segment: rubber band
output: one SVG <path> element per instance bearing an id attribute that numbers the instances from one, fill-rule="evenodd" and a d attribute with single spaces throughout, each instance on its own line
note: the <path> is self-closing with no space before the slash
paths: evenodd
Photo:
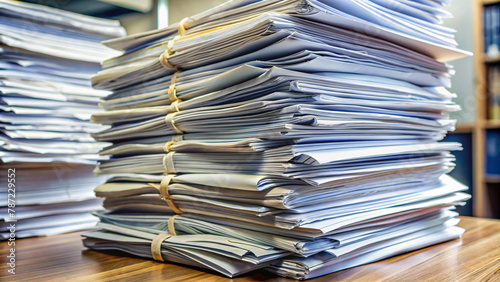
<path id="1" fill-rule="evenodd" d="M 175 124 L 174 118 L 175 116 L 178 112 L 174 112 L 169 114 L 168 114 L 165 119 L 166 124 L 177 133 L 179 134 L 183 134 L 184 132 L 178 128 Z"/>
<path id="2" fill-rule="evenodd" d="M 161 253 L 162 245 L 163 242 L 172 236 L 171 234 L 158 234 L 153 240 L 151 244 L 151 252 L 154 260 L 164 262 L 164 260 Z"/>
<path id="3" fill-rule="evenodd" d="M 170 197 L 169 190 L 168 192 L 168 187 L 171 181 L 176 175 L 168 174 L 170 175 L 166 175 L 161 181 L 159 190 L 161 195 L 163 199 L 166 199 Z"/>
<path id="4" fill-rule="evenodd" d="M 178 71 L 174 73 L 171 78 L 170 84 L 174 84 L 175 85 L 177 80 L 178 74 L 181 72 L 179 71 Z"/>
<path id="5" fill-rule="evenodd" d="M 160 55 L 159 60 L 160 62 L 164 68 L 169 69 L 176 69 L 178 68 L 174 65 L 170 63 L 168 59 L 170 55 L 166 52 L 164 52 Z"/>
<path id="6" fill-rule="evenodd" d="M 172 51 L 173 48 L 176 40 L 178 40 L 186 34 L 186 28 L 185 26 L 187 22 L 191 20 L 188 16 L 179 22 L 178 27 L 178 35 L 177 35 L 172 39 L 168 41 L 167 46 L 167 50 L 161 54 L 159 60 L 160 62 L 163 66 L 164 67 L 168 69 L 177 69 L 177 66 L 176 66 L 169 62 L 169 57 L 173 54 Z"/>
<path id="7" fill-rule="evenodd" d="M 171 181 L 176 175 L 169 174 L 164 177 L 161 182 L 160 185 L 159 189 L 162 199 L 166 201 L 167 205 L 177 214 L 182 214 L 183 212 L 176 206 L 171 198 L 168 188 Z M 177 235 L 175 233 L 171 235 Z"/>
<path id="8" fill-rule="evenodd" d="M 163 178 L 160 184 L 154 183 L 147 183 L 151 186 L 159 190 L 160 195 L 161 197 L 174 212 L 178 214 L 182 214 L 183 213 L 174 203 L 169 192 L 169 185 L 172 180 L 177 175 L 173 174 L 168 174 Z"/>
<path id="9" fill-rule="evenodd" d="M 181 214 L 183 213 L 174 203 L 171 198 L 167 198 L 169 199 L 166 199 L 166 201 L 169 207 L 177 214 Z"/>
<path id="10" fill-rule="evenodd" d="M 158 190 L 160 190 L 160 185 L 156 183 L 148 183 L 148 185 Z"/>
<path id="11" fill-rule="evenodd" d="M 174 112 L 179 112 L 180 110 L 179 105 L 181 101 L 179 100 L 177 100 L 173 102 L 170 105 L 169 112 L 173 113 Z"/>
<path id="12" fill-rule="evenodd" d="M 169 57 L 173 54 L 172 51 L 173 48 L 176 40 L 180 40 L 178 39 L 182 38 L 178 35 L 176 36 L 167 43 L 167 50 L 163 53 L 166 53 Z"/>
<path id="13" fill-rule="evenodd" d="M 176 85 L 171 83 L 168 89 L 168 94 L 169 100 L 173 102 L 179 100 L 177 96 L 177 92 Z"/>
<path id="14" fill-rule="evenodd" d="M 176 174 L 176 172 L 175 170 L 173 156 L 175 152 L 169 152 L 164 156 L 163 161 L 164 166 L 166 174 Z"/>
<path id="15" fill-rule="evenodd" d="M 184 18 L 179 22 L 178 29 L 178 35 L 182 37 L 183 36 L 185 36 L 186 30 L 187 32 L 185 25 L 189 20 L 192 20 L 188 17 L 185 18 Z"/>
<path id="16" fill-rule="evenodd" d="M 167 48 L 160 56 L 159 60 L 160 62 L 165 68 L 170 69 L 177 69 L 177 66 L 176 66 L 169 62 L 169 57 L 173 54 L 172 51 L 173 48 L 176 40 L 177 40 L 181 37 L 178 35 L 177 35 L 167 43 Z"/>
<path id="17" fill-rule="evenodd" d="M 168 228 L 169 232 L 172 236 L 176 236 L 177 234 L 175 230 L 175 228 L 174 223 L 175 219 L 180 215 L 178 214 L 175 215 L 170 217 L 169 221 L 168 222 Z"/>
<path id="18" fill-rule="evenodd" d="M 175 141 L 169 141 L 165 144 L 164 149 L 164 151 L 168 153 L 169 152 L 172 150 L 170 149 L 172 145 L 173 145 L 177 142 Z"/>
<path id="19" fill-rule="evenodd" d="M 172 75 L 170 83 L 168 90 L 168 94 L 169 100 L 173 102 L 176 101 L 181 101 L 177 96 L 177 90 L 176 86 L 177 76 L 179 72 L 179 70 Z"/>

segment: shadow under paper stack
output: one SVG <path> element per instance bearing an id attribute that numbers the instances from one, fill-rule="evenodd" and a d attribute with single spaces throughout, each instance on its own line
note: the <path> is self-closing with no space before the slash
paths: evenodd
<path id="1" fill-rule="evenodd" d="M 103 71 L 93 78 L 94 88 L 113 91 L 102 104 L 106 112 L 93 114 L 92 121 L 112 127 L 93 135 L 98 141 L 114 143 L 100 153 L 112 157 L 100 163 L 97 174 L 116 176 L 95 189 L 97 196 L 104 197 L 105 211 L 97 212 L 100 230 L 84 234 L 84 245 L 93 250 L 118 250 L 161 261 L 170 261 L 213 270 L 230 277 L 263 267 L 279 275 L 299 279 L 307 279 L 460 237 L 464 230 L 455 226 L 458 222 L 453 207 L 467 201 L 466 187 L 445 174 L 454 167 L 451 151 L 461 149 L 460 144 L 439 142 L 455 126 L 446 113 L 460 108 L 451 101 L 455 95 L 447 91 L 453 69 L 442 61 L 463 57 L 468 53 L 457 49 L 452 30 L 439 26 L 440 18 L 450 16 L 441 8 L 447 1 L 409 2 L 374 0 L 330 1 L 241 1 L 229 2 L 164 29 L 104 42 L 107 46 L 124 51 L 123 55 L 103 63 Z"/>

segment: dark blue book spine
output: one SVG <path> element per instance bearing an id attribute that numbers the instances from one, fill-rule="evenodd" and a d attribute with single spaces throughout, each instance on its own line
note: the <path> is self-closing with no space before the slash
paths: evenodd
<path id="1" fill-rule="evenodd" d="M 483 20 L 484 44 L 484 53 L 487 53 L 488 47 L 490 44 L 490 36 L 491 38 L 490 30 L 490 26 L 489 28 L 490 22 L 490 8 L 489 6 L 485 6 L 483 12 Z"/>
<path id="2" fill-rule="evenodd" d="M 488 130 L 486 134 L 486 174 L 489 175 L 500 176 L 500 130 Z"/>
<path id="3" fill-rule="evenodd" d="M 494 10 L 494 31 L 495 41 L 492 43 L 495 44 L 497 46 L 496 50 L 498 50 L 498 48 L 500 45 L 500 5 L 495 5 L 493 6 Z"/>
<path id="4" fill-rule="evenodd" d="M 490 49 L 494 50 L 494 45 L 498 44 L 497 43 L 497 6 L 495 5 L 494 4 L 491 8 L 492 13 L 491 20 L 491 36 L 492 38 L 490 44 Z"/>

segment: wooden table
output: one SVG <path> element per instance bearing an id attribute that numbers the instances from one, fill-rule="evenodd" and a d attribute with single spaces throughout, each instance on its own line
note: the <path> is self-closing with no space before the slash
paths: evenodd
<path id="1" fill-rule="evenodd" d="M 16 275 L 9 274 L 6 259 L 9 248 L 6 242 L 1 242 L 1 280 L 10 281 L 130 281 L 136 282 L 161 280 L 174 281 L 295 281 L 276 277 L 262 271 L 252 273 L 232 280 L 221 276 L 177 265 L 157 262 L 131 257 L 124 257 L 84 250 L 79 232 L 57 236 L 16 240 Z M 342 271 L 307 281 L 475 281 L 500 281 L 500 220 L 463 217 L 460 226 L 467 229 L 462 239 L 451 241 L 374 263 Z"/>

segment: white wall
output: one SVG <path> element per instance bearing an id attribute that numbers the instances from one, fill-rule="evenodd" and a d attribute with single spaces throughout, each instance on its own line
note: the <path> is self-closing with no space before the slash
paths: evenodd
<path id="1" fill-rule="evenodd" d="M 168 0 L 168 6 L 169 24 L 175 23 L 180 21 L 184 18 L 204 11 L 228 1 L 226 0 Z"/>
<path id="2" fill-rule="evenodd" d="M 473 56 L 449 62 L 456 68 L 456 74 L 452 79 L 452 86 L 451 91 L 457 94 L 458 98 L 454 101 L 462 106 L 462 111 L 457 113 L 452 113 L 452 117 L 457 119 L 460 123 L 469 124 L 474 123 L 476 119 L 475 112 L 475 80 L 474 61 Z M 469 51 L 474 51 L 474 39 L 473 12 L 474 0 L 453 0 L 448 10 L 454 15 L 454 19 L 446 19 L 444 25 L 457 29 L 456 39 L 459 44 L 459 48 Z"/>
<path id="3" fill-rule="evenodd" d="M 151 30 L 158 28 L 157 27 L 156 9 L 155 8 L 150 12 L 145 14 L 139 13 L 135 13 L 123 15 L 119 19 L 122 25 L 126 30 L 128 35 Z"/>

